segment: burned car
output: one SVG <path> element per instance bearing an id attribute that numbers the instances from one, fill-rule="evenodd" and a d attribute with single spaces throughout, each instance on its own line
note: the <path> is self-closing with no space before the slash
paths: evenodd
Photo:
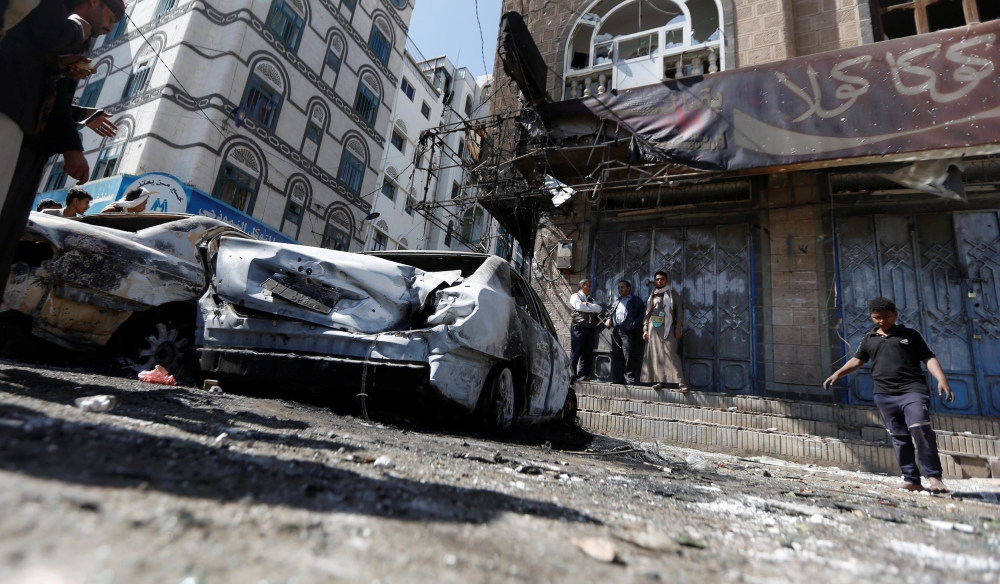
<path id="1" fill-rule="evenodd" d="M 503 432 L 515 424 L 575 417 L 575 398 L 571 389 L 568 360 L 540 299 L 503 258 L 481 254 L 399 251 L 364 254 L 222 237 L 213 261 L 210 288 L 200 301 L 197 343 L 201 349 L 201 369 L 213 376 L 236 376 L 288 386 L 309 383 L 351 395 L 362 395 L 376 406 L 414 395 L 424 403 L 459 414 L 474 414 L 489 431 Z"/>
<path id="2" fill-rule="evenodd" d="M 250 237 L 227 223 L 206 217 L 163 213 L 125 214 L 99 214 L 73 219 L 33 212 L 18 246 L 0 308 L 0 314 L 6 322 L 16 315 L 28 320 L 31 334 L 66 348 L 79 351 L 104 347 L 115 334 L 120 338 L 115 348 L 131 357 L 131 364 L 137 371 L 160 363 L 176 373 L 181 367 L 180 357 L 193 337 L 197 301 L 205 292 L 209 283 L 204 264 L 211 244 L 224 235 L 237 239 Z M 8 342 L 23 342 L 6 333 Z"/>

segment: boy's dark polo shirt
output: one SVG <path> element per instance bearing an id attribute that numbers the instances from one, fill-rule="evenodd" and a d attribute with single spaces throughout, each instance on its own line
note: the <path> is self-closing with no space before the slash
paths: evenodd
<path id="1" fill-rule="evenodd" d="M 900 324 L 896 324 L 885 338 L 877 333 L 878 327 L 867 333 L 854 357 L 865 362 L 872 361 L 872 373 L 875 394 L 899 395 L 912 392 L 921 393 L 929 393 L 924 372 L 921 367 L 921 362 L 935 356 L 919 333 Z"/>

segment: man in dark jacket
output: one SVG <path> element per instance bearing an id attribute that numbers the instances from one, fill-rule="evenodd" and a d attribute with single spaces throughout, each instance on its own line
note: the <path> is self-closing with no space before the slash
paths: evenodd
<path id="1" fill-rule="evenodd" d="M 609 318 L 605 322 L 606 326 L 612 329 L 612 350 L 611 354 L 612 376 L 612 382 L 620 384 L 633 384 L 637 381 L 641 364 L 641 352 L 638 351 L 639 337 L 642 328 L 644 312 L 644 304 L 641 299 L 631 294 L 632 285 L 626 280 L 621 280 L 618 285 L 619 298 L 612 307 Z"/>
<path id="2" fill-rule="evenodd" d="M 5 201 L 16 163 L 23 136 L 33 135 L 36 131 L 46 83 L 47 59 L 53 56 L 80 53 L 91 33 L 90 24 L 82 18 L 71 14 L 64 0 L 41 0 L 32 10 L 31 3 L 20 0 L 9 0 L 3 4 L 3 40 L 0 44 L 0 75 L 8 89 L 0 93 L 0 206 Z"/>
<path id="3" fill-rule="evenodd" d="M 12 100 L 0 93 L 0 112 L 16 112 L 19 116 L 18 123 L 24 131 L 24 138 L 17 155 L 17 163 L 11 183 L 0 211 L 0 261 L 0 291 L 5 287 L 14 251 L 27 220 L 46 159 L 53 154 L 63 153 L 66 173 L 82 183 L 89 178 L 89 167 L 83 155 L 77 124 L 93 112 L 71 105 L 77 81 L 92 74 L 88 60 L 78 55 L 63 56 L 55 51 L 46 54 L 31 29 L 39 12 L 39 8 L 10 30 L 0 46 L 0 72 L 8 69 L 17 74 L 12 60 L 23 58 L 40 59 L 42 74 L 36 78 L 34 65 L 25 69 L 32 79 L 30 89 L 23 92 L 39 102 L 33 109 L 29 99 Z M 94 37 L 105 34 L 124 16 L 125 6 L 123 0 L 68 0 L 73 7 L 71 17 L 86 24 L 87 36 L 80 50 L 88 50 Z M 114 125 L 105 117 L 99 117 L 89 125 L 98 135 L 114 136 Z"/>

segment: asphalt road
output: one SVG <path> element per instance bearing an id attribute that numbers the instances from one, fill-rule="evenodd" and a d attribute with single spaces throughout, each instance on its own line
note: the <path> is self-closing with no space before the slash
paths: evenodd
<path id="1" fill-rule="evenodd" d="M 700 453 L 663 444 L 634 444 L 557 426 L 530 429 L 503 441 L 480 437 L 459 425 L 404 419 L 399 414 L 369 422 L 350 408 L 343 411 L 281 399 L 291 388 L 274 388 L 272 398 L 216 394 L 193 388 L 157 386 L 100 374 L 0 361 L 0 582 L 20 584 L 119 583 L 214 584 L 218 583 L 299 584 L 318 582 L 618 582 L 1000 582 L 1000 504 L 897 492 L 890 477 Z M 118 405 L 108 413 L 86 413 L 73 405 L 76 397 L 114 394 Z M 950 486 L 965 491 L 1000 491 L 1000 483 L 985 481 L 953 481 Z"/>

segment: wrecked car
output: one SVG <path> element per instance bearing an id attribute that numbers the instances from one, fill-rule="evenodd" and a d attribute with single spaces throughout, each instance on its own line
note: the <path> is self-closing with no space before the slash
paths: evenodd
<path id="1" fill-rule="evenodd" d="M 227 223 L 206 217 L 163 213 L 125 214 L 98 214 L 72 219 L 33 212 L 18 246 L 0 308 L 5 323 L 18 314 L 28 321 L 31 334 L 76 352 L 103 347 L 117 335 L 116 352 L 130 356 L 128 364 L 138 371 L 160 364 L 177 373 L 182 367 L 181 355 L 191 353 L 187 344 L 193 340 L 197 301 L 209 286 L 204 262 L 210 245 L 224 235 L 237 239 L 250 237 Z"/>
<path id="2" fill-rule="evenodd" d="M 215 377 L 233 376 L 287 386 L 307 384 L 362 397 L 377 407 L 409 396 L 454 414 L 475 415 L 487 430 L 503 433 L 514 425 L 576 415 L 568 357 L 558 342 L 546 310 L 529 285 L 500 257 L 481 254 L 400 251 L 362 254 L 233 238 L 221 238 L 213 259 L 210 288 L 200 300 L 196 342 L 201 350 L 201 369 Z"/>

